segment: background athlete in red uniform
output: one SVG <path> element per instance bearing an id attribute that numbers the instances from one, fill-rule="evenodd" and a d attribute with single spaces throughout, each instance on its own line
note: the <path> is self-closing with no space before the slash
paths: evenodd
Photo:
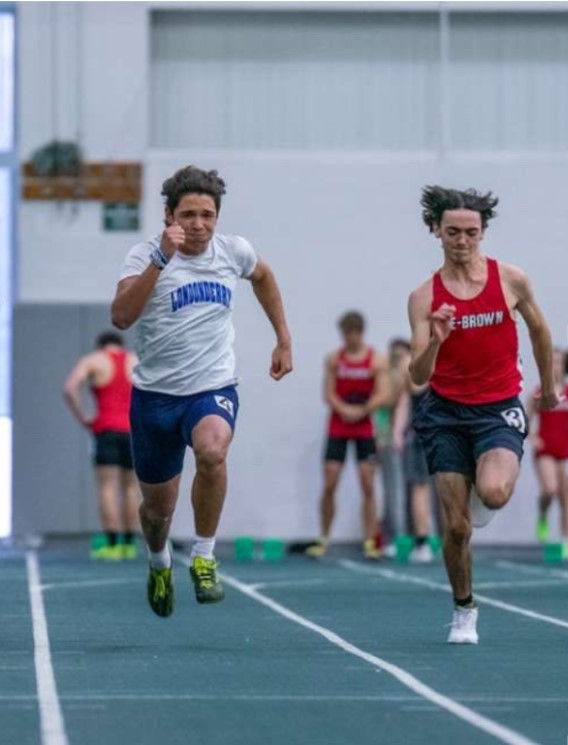
<path id="1" fill-rule="evenodd" d="M 477 610 L 472 595 L 471 556 L 470 541 L 473 525 L 485 524 L 494 511 L 503 507 L 511 497 L 519 473 L 524 439 L 527 434 L 526 415 L 518 397 L 522 381 L 518 361 L 518 344 L 515 318 L 518 312 L 527 324 L 541 382 L 540 409 L 552 409 L 559 403 L 552 372 L 552 345 L 549 329 L 535 299 L 527 276 L 517 267 L 490 259 L 481 253 L 480 246 L 488 222 L 493 216 L 498 199 L 469 190 L 464 192 L 435 186 L 424 189 L 422 199 L 424 221 L 441 242 L 444 258 L 443 267 L 412 293 L 409 299 L 409 314 L 412 331 L 412 361 L 410 367 L 412 382 L 418 386 L 430 382 L 430 389 L 415 414 L 414 425 L 424 444 L 430 472 L 434 474 L 444 518 L 444 558 L 454 597 L 455 606 L 449 643 L 477 643 Z M 472 483 L 477 494 L 470 503 Z"/>
<path id="2" fill-rule="evenodd" d="M 318 557 L 325 555 L 335 512 L 335 494 L 344 463 L 349 443 L 353 443 L 357 460 L 357 465 L 363 500 L 362 505 L 362 517 L 364 536 L 363 550 L 366 558 L 375 559 L 380 557 L 380 551 L 374 546 L 377 527 L 377 512 L 375 490 L 375 474 L 377 458 L 374 428 L 371 416 L 374 411 L 388 400 L 387 362 L 385 357 L 366 344 L 364 337 L 365 324 L 363 316 L 356 312 L 348 312 L 340 319 L 338 324 L 343 340 L 343 346 L 326 358 L 324 387 L 325 398 L 331 409 L 328 427 L 328 434 L 324 459 L 324 485 L 320 506 L 321 536 L 317 543 L 307 549 L 307 555 Z"/>
<path id="3" fill-rule="evenodd" d="M 568 480 L 566 472 L 566 464 L 568 460 L 568 385 L 565 378 L 564 355 L 557 347 L 554 351 L 554 376 L 557 393 L 564 398 L 554 410 L 539 411 L 535 403 L 540 393 L 540 388 L 536 389 L 527 404 L 527 414 L 530 422 L 535 419 L 536 427 L 530 438 L 533 448 L 534 462 L 540 488 L 539 503 L 539 515 L 537 529 L 537 539 L 545 543 L 549 536 L 547 513 L 554 498 L 558 498 L 560 511 L 564 558 L 568 558 Z"/>
<path id="4" fill-rule="evenodd" d="M 134 473 L 131 453 L 129 413 L 132 386 L 131 379 L 132 370 L 137 360 L 135 353 L 124 348 L 121 334 L 111 331 L 100 335 L 96 342 L 97 350 L 79 360 L 67 378 L 64 391 L 66 400 L 74 415 L 81 425 L 93 433 L 95 440 L 94 464 L 97 483 L 101 524 L 107 535 L 107 544 L 94 552 L 95 558 L 107 559 L 136 558 L 135 534 L 138 530 L 139 491 Z M 88 386 L 96 403 L 96 413 L 92 415 L 85 414 L 81 390 Z M 118 540 L 121 533 L 125 542 L 120 546 Z"/>

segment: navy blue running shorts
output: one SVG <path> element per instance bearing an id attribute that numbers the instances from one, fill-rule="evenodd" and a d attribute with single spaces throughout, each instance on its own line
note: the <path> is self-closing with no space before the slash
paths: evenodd
<path id="1" fill-rule="evenodd" d="M 523 444 L 528 434 L 528 422 L 524 408 L 519 398 L 514 397 L 494 403 L 478 405 L 463 404 L 443 397 L 430 389 L 418 405 L 414 415 L 412 424 L 424 447 L 429 473 L 446 472 L 461 473 L 474 479 L 477 461 L 483 453 L 496 448 L 505 448 L 515 453 L 520 461 L 523 454 Z"/>
<path id="2" fill-rule="evenodd" d="M 135 471 L 140 481 L 147 483 L 161 483 L 169 480 L 181 473 L 186 447 L 192 447 L 191 435 L 194 428 L 207 415 L 216 415 L 225 419 L 234 431 L 239 405 L 238 393 L 234 385 L 222 389 L 182 396 L 140 390 L 133 387 L 130 413 L 132 444 Z"/>

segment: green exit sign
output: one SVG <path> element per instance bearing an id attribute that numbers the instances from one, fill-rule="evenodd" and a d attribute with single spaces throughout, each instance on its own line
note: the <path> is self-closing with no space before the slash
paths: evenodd
<path id="1" fill-rule="evenodd" d="M 103 229 L 106 231 L 138 231 L 140 228 L 139 203 L 113 202 L 108 202 L 103 204 Z"/>

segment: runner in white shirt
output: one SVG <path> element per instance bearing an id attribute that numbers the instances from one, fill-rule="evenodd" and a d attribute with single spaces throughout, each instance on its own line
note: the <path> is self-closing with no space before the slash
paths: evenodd
<path id="1" fill-rule="evenodd" d="M 275 330 L 277 343 L 272 355 L 270 374 L 277 381 L 292 370 L 291 343 L 279 289 L 271 270 L 243 237 L 216 234 L 215 229 L 225 184 L 215 171 L 206 172 L 189 165 L 164 182 L 166 228 L 161 235 L 134 247 L 127 255 L 112 308 L 112 322 L 122 330 L 137 322 L 137 347 L 140 362 L 134 371 L 131 416 L 134 465 L 142 489 L 141 524 L 149 548 L 148 602 L 158 616 L 170 616 L 174 608 L 172 561 L 167 540 L 176 502 L 186 446 L 192 447 L 197 468 L 191 492 L 196 531 L 190 571 L 198 602 L 207 603 L 222 601 L 224 592 L 215 572 L 214 543 L 227 485 L 226 458 L 238 412 L 232 320 L 233 298 L 238 278 L 250 279 L 257 298 Z"/>

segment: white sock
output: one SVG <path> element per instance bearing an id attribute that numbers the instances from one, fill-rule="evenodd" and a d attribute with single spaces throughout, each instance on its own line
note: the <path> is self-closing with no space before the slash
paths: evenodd
<path id="1" fill-rule="evenodd" d="M 148 549 L 149 561 L 152 568 L 159 570 L 170 568 L 172 564 L 172 558 L 168 543 L 160 552 L 153 552 Z"/>
<path id="2" fill-rule="evenodd" d="M 206 559 L 213 559 L 216 537 L 207 538 L 196 535 L 192 548 L 190 558 L 194 559 L 197 555 Z"/>

